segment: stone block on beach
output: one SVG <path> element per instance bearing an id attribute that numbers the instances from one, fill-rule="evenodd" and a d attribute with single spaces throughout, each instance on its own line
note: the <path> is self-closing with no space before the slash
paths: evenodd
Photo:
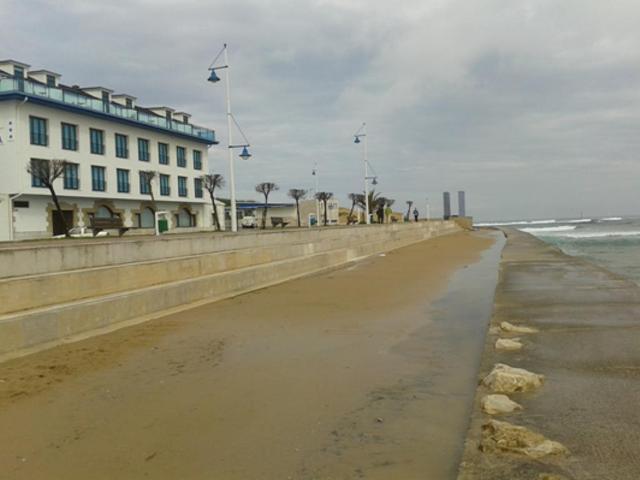
<path id="1" fill-rule="evenodd" d="M 505 332 L 514 333 L 536 333 L 539 331 L 534 328 L 522 326 L 517 326 L 503 320 L 500 325 L 501 330 Z"/>
<path id="2" fill-rule="evenodd" d="M 523 345 L 519 340 L 519 338 L 505 339 L 499 338 L 495 344 L 495 349 L 502 351 L 516 351 L 522 349 Z"/>
<path id="3" fill-rule="evenodd" d="M 483 397 L 481 401 L 481 405 L 484 412 L 490 415 L 493 415 L 511 413 L 517 410 L 522 410 L 522 406 L 519 404 L 511 400 L 508 396 L 501 394 L 491 394 Z"/>
<path id="4" fill-rule="evenodd" d="M 509 393 L 533 391 L 542 386 L 544 376 L 530 372 L 524 369 L 514 368 L 504 364 L 496 364 L 491 372 L 483 379 L 482 384 L 494 392 L 507 394 Z"/>
<path id="5" fill-rule="evenodd" d="M 481 451 L 487 453 L 500 453 L 502 452 L 523 455 L 534 459 L 538 459 L 550 455 L 567 454 L 568 450 L 561 443 L 547 439 L 542 435 L 532 431 L 524 427 L 505 422 L 494 420 L 490 420 L 482 426 L 482 436 L 480 444 Z"/>

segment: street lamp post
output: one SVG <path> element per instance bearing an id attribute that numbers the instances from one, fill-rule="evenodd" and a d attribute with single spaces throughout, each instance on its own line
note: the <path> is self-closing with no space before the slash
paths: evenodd
<path id="1" fill-rule="evenodd" d="M 363 138 L 363 153 L 364 175 L 365 210 L 365 216 L 366 224 L 370 224 L 371 222 L 369 210 L 368 181 L 372 178 L 374 186 L 377 182 L 377 176 L 370 177 L 368 171 L 369 164 L 368 161 L 368 147 L 366 129 L 366 123 L 363 123 L 361 127 L 354 136 L 354 143 L 361 143 L 361 138 Z"/>
<path id="2" fill-rule="evenodd" d="M 221 51 L 214 60 L 209 68 L 210 74 L 208 81 L 215 83 L 221 80 L 216 74 L 216 70 L 225 69 L 226 97 L 226 110 L 228 130 L 228 144 L 229 174 L 231 221 L 231 230 L 237 233 L 237 214 L 235 184 L 235 173 L 234 166 L 233 149 L 242 148 L 242 151 L 239 157 L 245 160 L 249 159 L 251 155 L 247 149 L 250 145 L 244 134 L 240 128 L 231 111 L 229 63 L 228 58 L 228 48 L 226 42 Z M 233 145 L 232 128 L 234 122 L 245 142 L 245 143 L 237 145 Z M 224 65 L 218 66 L 214 66 L 222 53 L 223 55 Z"/>

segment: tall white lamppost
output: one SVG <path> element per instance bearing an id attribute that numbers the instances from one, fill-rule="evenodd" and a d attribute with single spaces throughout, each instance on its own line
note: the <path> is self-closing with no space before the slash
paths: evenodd
<path id="1" fill-rule="evenodd" d="M 363 153 L 364 175 L 365 210 L 365 214 L 366 224 L 370 224 L 371 222 L 369 210 L 368 182 L 371 178 L 373 181 L 373 185 L 377 185 L 377 176 L 370 177 L 368 171 L 369 166 L 368 159 L 368 149 L 366 129 L 366 123 L 363 123 L 361 127 L 354 135 L 354 143 L 358 144 L 361 143 L 361 138 L 363 138 Z"/>
<path id="2" fill-rule="evenodd" d="M 235 180 L 233 149 L 242 148 L 242 152 L 238 156 L 244 160 L 250 159 L 251 155 L 248 150 L 250 144 L 234 117 L 231 111 L 229 64 L 228 59 L 228 48 L 226 42 L 222 49 L 213 61 L 209 68 L 210 74 L 208 80 L 213 83 L 220 81 L 220 78 L 216 75 L 216 70 L 225 69 L 226 97 L 226 109 L 228 129 L 228 147 L 229 171 L 231 230 L 237 233 L 237 214 L 236 203 Z M 232 122 L 236 126 L 244 141 L 243 144 L 234 145 L 232 137 Z M 222 54 L 224 64 L 219 66 L 214 66 Z"/>

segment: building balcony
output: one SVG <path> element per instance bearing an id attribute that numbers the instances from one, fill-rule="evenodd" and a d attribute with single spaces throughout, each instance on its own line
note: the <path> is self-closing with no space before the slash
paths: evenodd
<path id="1" fill-rule="evenodd" d="M 146 128 L 158 129 L 167 133 L 191 137 L 196 140 L 210 144 L 216 144 L 215 131 L 210 129 L 176 121 L 161 117 L 135 109 L 96 99 L 61 88 L 48 86 L 30 81 L 13 78 L 0 79 L 0 98 L 16 95 L 32 98 L 39 103 L 45 103 L 75 111 L 84 112 L 89 114 Z"/>

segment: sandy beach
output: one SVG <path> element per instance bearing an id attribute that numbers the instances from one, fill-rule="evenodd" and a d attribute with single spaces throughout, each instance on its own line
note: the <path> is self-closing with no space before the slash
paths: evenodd
<path id="1" fill-rule="evenodd" d="M 338 269 L 205 306 L 73 344 L 62 346 L 0 365 L 0 459 L 6 478 L 98 479 L 103 478 L 206 479 L 454 478 L 475 389 L 475 379 L 490 311 L 501 240 L 496 234 L 463 232 L 423 242 Z M 446 308 L 457 297 L 457 310 Z"/>

